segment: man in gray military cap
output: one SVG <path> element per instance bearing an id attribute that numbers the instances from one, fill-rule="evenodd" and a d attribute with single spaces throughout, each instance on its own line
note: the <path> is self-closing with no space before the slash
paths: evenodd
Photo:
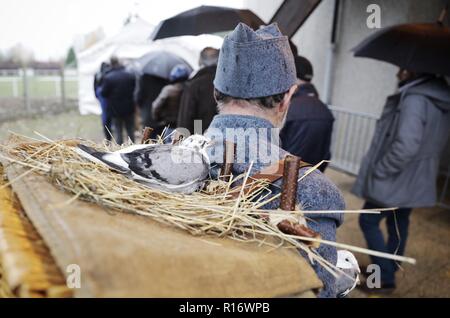
<path id="1" fill-rule="evenodd" d="M 279 148 L 279 130 L 283 125 L 291 98 L 297 88 L 297 79 L 294 58 L 289 47 L 288 38 L 282 35 L 275 23 L 255 31 L 244 24 L 239 24 L 233 32 L 226 36 L 221 50 L 214 84 L 219 113 L 213 120 L 206 135 L 215 141 L 215 146 L 210 150 L 211 164 L 220 167 L 223 156 L 223 142 L 219 142 L 220 138 L 236 143 L 237 149 L 232 173 L 236 175 L 246 172 L 250 166 L 253 174 L 285 157 L 288 153 Z M 344 201 L 338 189 L 321 172 L 315 171 L 299 182 L 298 201 L 304 210 L 344 210 Z M 343 221 L 341 214 L 328 213 L 326 214 L 305 214 L 310 220 L 307 225 L 315 231 L 320 233 L 325 240 L 336 241 L 336 229 Z M 318 264 L 313 264 L 314 268 L 324 284 L 324 289 L 320 292 L 320 297 L 336 297 L 335 278 Z M 334 247 L 322 245 L 317 252 L 331 263 L 336 264 L 337 253 Z M 280 202 L 274 201 L 263 208 L 277 209 Z M 272 190 L 273 195 L 280 192 L 280 181 L 277 181 Z M 308 168 L 304 168 L 299 171 L 300 175 L 304 175 Z"/>

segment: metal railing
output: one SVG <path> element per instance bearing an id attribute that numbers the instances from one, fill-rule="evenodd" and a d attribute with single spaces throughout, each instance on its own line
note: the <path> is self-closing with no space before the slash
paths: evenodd
<path id="1" fill-rule="evenodd" d="M 335 118 L 331 150 L 332 152 L 332 161 L 330 165 L 345 172 L 355 175 L 358 173 L 361 162 L 370 145 L 375 129 L 376 122 L 379 117 L 367 113 L 351 111 L 340 107 L 329 106 Z"/>
<path id="2" fill-rule="evenodd" d="M 361 162 L 369 147 L 373 137 L 378 117 L 372 114 L 357 112 L 339 107 L 329 106 L 335 118 L 331 148 L 332 154 L 332 158 L 330 166 L 334 168 L 353 175 L 357 175 L 360 167 Z M 447 169 L 440 171 L 439 178 L 442 182 L 438 198 L 438 206 L 448 209 L 450 209 L 450 164 Z"/>

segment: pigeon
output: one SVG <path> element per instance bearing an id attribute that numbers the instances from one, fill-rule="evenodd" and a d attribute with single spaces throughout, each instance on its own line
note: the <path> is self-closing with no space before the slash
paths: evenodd
<path id="1" fill-rule="evenodd" d="M 205 180 L 209 174 L 210 162 L 206 150 L 211 144 L 210 140 L 201 135 L 193 135 L 181 141 L 178 145 L 160 144 L 133 145 L 114 152 L 101 152 L 80 143 L 76 149 L 77 153 L 90 161 L 105 165 L 135 181 L 150 187 L 165 191 L 186 194 L 190 194 L 200 189 L 203 185 Z"/>
<path id="2" fill-rule="evenodd" d="M 336 266 L 346 274 L 340 273 L 336 279 L 337 295 L 339 298 L 343 298 L 347 296 L 356 286 L 360 282 L 359 278 L 359 274 L 361 273 L 358 263 L 354 255 L 350 252 L 346 250 L 338 250 L 337 253 L 337 262 Z"/>

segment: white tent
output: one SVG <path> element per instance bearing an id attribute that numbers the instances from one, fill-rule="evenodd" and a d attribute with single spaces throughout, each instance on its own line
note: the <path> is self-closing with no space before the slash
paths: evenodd
<path id="1" fill-rule="evenodd" d="M 93 90 L 93 82 L 95 73 L 97 72 L 102 62 L 107 61 L 113 54 L 122 60 L 132 60 L 138 58 L 151 51 L 158 50 L 164 50 L 172 52 L 178 55 L 187 61 L 195 70 L 198 66 L 198 61 L 200 52 L 204 47 L 209 46 L 219 48 L 222 43 L 222 38 L 213 35 L 187 36 L 166 39 L 153 42 L 147 40 L 155 28 L 140 18 L 136 18 L 122 28 L 120 32 L 114 36 L 104 39 L 93 46 L 79 53 L 77 57 L 78 69 L 78 88 L 79 110 L 81 114 L 101 114 L 101 109 Z"/>

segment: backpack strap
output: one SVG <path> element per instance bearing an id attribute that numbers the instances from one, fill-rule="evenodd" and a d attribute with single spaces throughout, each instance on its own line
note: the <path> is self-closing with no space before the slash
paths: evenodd
<path id="1" fill-rule="evenodd" d="M 282 179 L 284 171 L 285 158 L 284 158 L 272 165 L 268 166 L 264 168 L 260 171 L 249 177 L 252 180 L 265 180 L 270 183 L 274 183 L 281 179 Z M 250 183 L 244 189 L 244 194 L 248 195 L 250 193 L 258 189 Z M 231 191 L 231 195 L 236 198 L 240 195 L 241 185 L 234 187 Z M 299 169 L 309 167 L 313 167 L 313 165 L 305 162 L 304 161 L 300 161 Z"/>

